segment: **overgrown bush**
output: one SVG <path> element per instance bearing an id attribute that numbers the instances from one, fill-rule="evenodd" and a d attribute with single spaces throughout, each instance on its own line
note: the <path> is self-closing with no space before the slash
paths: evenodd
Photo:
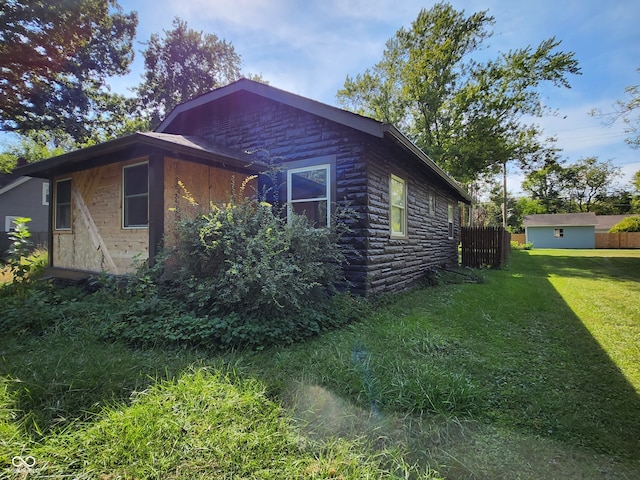
<path id="1" fill-rule="evenodd" d="M 324 307 L 334 289 L 335 284 L 342 279 L 342 264 L 345 258 L 339 244 L 341 231 L 337 228 L 327 229 L 313 228 L 306 216 L 293 215 L 288 223 L 269 203 L 243 199 L 237 203 L 230 203 L 221 208 L 213 206 L 208 213 L 180 223 L 176 256 L 180 267 L 177 271 L 171 294 L 182 300 L 190 313 L 188 317 L 176 320 L 191 329 L 194 323 L 193 315 L 200 320 L 202 333 L 213 336 L 222 345 L 259 345 L 295 341 L 318 332 L 330 322 Z M 178 331 L 185 333 L 184 328 L 174 325 Z"/>
<path id="2" fill-rule="evenodd" d="M 609 233 L 628 232 L 640 232 L 640 216 L 630 217 L 626 218 L 609 229 Z"/>

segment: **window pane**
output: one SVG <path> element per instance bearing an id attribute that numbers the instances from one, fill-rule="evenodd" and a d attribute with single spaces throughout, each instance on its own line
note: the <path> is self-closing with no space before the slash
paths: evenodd
<path id="1" fill-rule="evenodd" d="M 125 192 L 125 196 L 144 194 L 148 192 L 148 168 L 147 164 L 142 164 L 131 167 L 126 167 L 124 171 Z"/>
<path id="2" fill-rule="evenodd" d="M 56 184 L 57 191 L 56 192 L 56 198 L 58 203 L 70 203 L 71 199 L 71 180 L 65 180 L 59 181 Z"/>
<path id="3" fill-rule="evenodd" d="M 71 180 L 63 180 L 56 182 L 55 187 L 56 185 L 55 226 L 56 229 L 71 229 Z"/>
<path id="4" fill-rule="evenodd" d="M 147 226 L 148 222 L 148 208 L 147 195 L 143 196 L 131 197 L 125 199 L 125 227 L 142 226 Z"/>
<path id="5" fill-rule="evenodd" d="M 392 233 L 401 234 L 405 234 L 404 223 L 404 210 L 397 207 L 391 207 L 391 225 Z"/>
<path id="6" fill-rule="evenodd" d="M 56 214 L 56 228 L 59 229 L 70 228 L 71 224 L 71 218 L 70 205 L 57 205 Z"/>
<path id="7" fill-rule="evenodd" d="M 327 168 L 321 168 L 292 173 L 291 176 L 291 200 L 317 198 L 327 198 Z"/>
<path id="8" fill-rule="evenodd" d="M 309 201 L 307 202 L 295 202 L 290 205 L 294 213 L 307 216 L 312 224 L 317 227 L 327 227 L 327 201 Z"/>
<path id="9" fill-rule="evenodd" d="M 403 207 L 405 206 L 404 183 L 393 178 L 391 180 L 391 204 L 396 206 Z"/>

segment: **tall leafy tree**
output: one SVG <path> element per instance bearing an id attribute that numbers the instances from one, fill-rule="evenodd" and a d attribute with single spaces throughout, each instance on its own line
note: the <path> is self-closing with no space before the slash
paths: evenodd
<path id="1" fill-rule="evenodd" d="M 565 189 L 570 201 L 573 205 L 572 209 L 582 212 L 588 212 L 593 211 L 593 205 L 595 200 L 599 197 L 604 197 L 612 187 L 614 181 L 620 174 L 620 168 L 612 164 L 612 161 L 601 162 L 595 157 L 588 157 L 578 161 L 577 163 L 570 165 L 565 169 Z"/>
<path id="2" fill-rule="evenodd" d="M 142 82 L 137 89 L 142 109 L 150 118 L 152 128 L 177 105 L 240 78 L 241 61 L 232 44 L 220 39 L 215 34 L 208 34 L 190 29 L 185 21 L 176 18 L 173 22 L 173 29 L 164 31 L 163 37 L 157 34 L 152 35 L 143 53 L 145 61 L 145 70 Z"/>
<path id="3" fill-rule="evenodd" d="M 111 123 L 111 112 L 102 108 L 105 103 L 113 103 L 106 81 L 109 77 L 126 74 L 134 55 L 132 45 L 137 25 L 137 13 L 124 14 L 116 0 L 70 0 L 58 1 L 36 0 L 3 0 L 0 9 L 0 129 L 8 131 L 26 132 L 36 130 L 65 132 L 78 141 L 86 140 L 93 129 L 102 127 Z"/>
<path id="4" fill-rule="evenodd" d="M 491 37 L 494 20 L 485 10 L 466 16 L 464 11 L 456 11 L 450 4 L 443 2 L 421 11 L 409 29 L 402 28 L 388 41 L 381 61 L 372 68 L 354 77 L 347 77 L 344 87 L 338 93 L 338 100 L 345 107 L 380 120 L 398 125 L 429 155 L 447 171 L 461 181 L 471 181 L 484 174 L 506 169 L 507 162 L 514 160 L 529 163 L 539 158 L 545 142 L 540 138 L 541 131 L 534 125 L 526 123 L 525 118 L 542 115 L 546 109 L 540 98 L 539 87 L 543 81 L 568 88 L 567 74 L 579 74 L 579 68 L 573 54 L 558 51 L 560 42 L 553 38 L 543 41 L 536 48 L 527 47 L 501 54 L 497 59 L 482 62 L 475 57 L 484 46 L 484 42 Z"/>
<path id="5" fill-rule="evenodd" d="M 611 112 L 604 113 L 597 109 L 591 110 L 591 115 L 602 118 L 607 125 L 611 125 L 620 119 L 622 119 L 626 125 L 626 132 L 630 135 L 625 141 L 633 148 L 640 149 L 640 84 L 628 86 L 625 90 L 628 98 L 619 100 L 615 103 Z M 640 67 L 636 70 L 640 73 Z"/>

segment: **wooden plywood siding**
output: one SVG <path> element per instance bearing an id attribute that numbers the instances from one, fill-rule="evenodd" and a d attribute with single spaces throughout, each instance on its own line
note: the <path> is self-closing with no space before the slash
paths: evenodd
<path id="1" fill-rule="evenodd" d="M 403 160 L 401 154 L 374 143 L 368 150 L 368 201 L 369 247 L 367 257 L 368 265 L 369 287 L 371 292 L 395 291 L 408 287 L 421 277 L 428 267 L 457 264 L 458 260 L 457 252 L 459 233 L 459 211 L 456 200 L 448 196 L 445 189 L 435 184 L 425 171 Z M 407 191 L 407 214 L 408 234 L 406 238 L 395 239 L 390 236 L 389 213 L 390 204 L 389 187 L 389 174 L 393 174 L 406 181 Z M 454 205 L 454 238 L 449 240 L 448 223 L 448 205 Z M 430 193 L 435 196 L 435 211 L 431 213 L 428 203 Z"/>
<path id="2" fill-rule="evenodd" d="M 239 195 L 242 183 L 247 179 L 248 175 L 244 173 L 171 158 L 165 159 L 164 205 L 165 245 L 170 248 L 175 245 L 176 225 L 180 220 L 194 218 L 198 214 L 206 212 L 212 203 L 219 206 L 230 201 L 232 194 Z M 252 181 L 245 187 L 245 196 L 251 197 L 255 194 L 256 182 Z"/>
<path id="3" fill-rule="evenodd" d="M 148 256 L 148 229 L 122 229 L 122 166 L 143 161 L 144 158 L 81 171 L 60 178 L 71 178 L 72 198 L 72 227 L 70 231 L 61 231 L 53 230 L 52 265 L 56 267 L 69 268 L 100 272 L 104 271 L 116 274 L 122 274 L 134 271 L 136 260 L 145 260 Z"/>

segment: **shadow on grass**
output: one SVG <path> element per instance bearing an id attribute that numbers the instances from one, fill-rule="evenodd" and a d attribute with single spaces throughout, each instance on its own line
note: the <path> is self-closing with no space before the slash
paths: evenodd
<path id="1" fill-rule="evenodd" d="M 500 278 L 502 295 L 501 301 L 513 307 L 511 318 L 504 323 L 493 326 L 495 352 L 501 359 L 500 364 L 495 363 L 489 400 L 495 419 L 517 427 L 525 432 L 570 442 L 578 446 L 588 447 L 599 453 L 612 454 L 634 459 L 640 450 L 640 397 L 623 373 L 548 280 L 548 275 L 567 276 L 593 275 L 612 280 L 638 280 L 640 269 L 640 258 L 593 258 L 565 256 L 527 255 L 514 255 L 506 273 Z"/>

